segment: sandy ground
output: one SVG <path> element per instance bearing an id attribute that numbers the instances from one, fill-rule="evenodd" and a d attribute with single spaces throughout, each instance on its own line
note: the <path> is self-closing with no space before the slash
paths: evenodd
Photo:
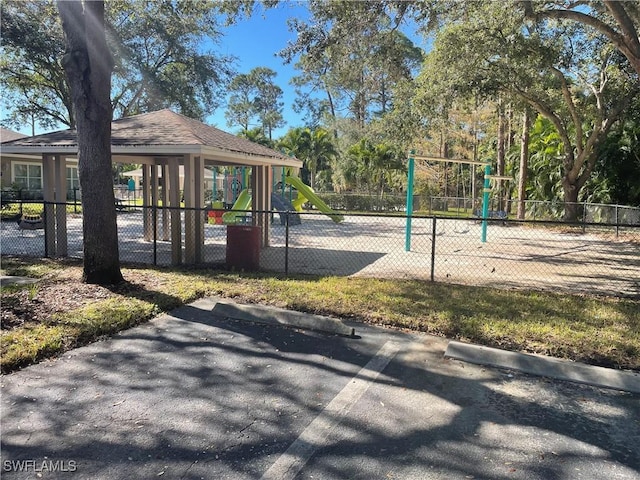
<path id="1" fill-rule="evenodd" d="M 261 267 L 266 270 L 294 273 L 395 278 L 419 278 L 447 282 L 518 288 L 539 288 L 586 293 L 640 297 L 640 228 L 621 228 L 619 233 L 590 230 L 547 228 L 537 224 L 493 223 L 487 227 L 487 242 L 481 242 L 481 223 L 472 220 L 437 219 L 434 238 L 432 218 L 413 218 L 409 251 L 406 250 L 406 224 L 405 219 L 375 216 L 348 216 L 342 224 L 335 224 L 328 217 L 316 215 L 302 215 L 302 224 L 289 226 L 288 256 L 286 252 L 285 226 L 281 226 L 277 214 L 271 227 L 270 245 L 261 251 Z M 153 244 L 142 239 L 142 213 L 120 213 L 118 217 L 121 260 L 153 264 L 154 258 Z M 44 255 L 44 235 L 42 231 L 20 232 L 14 222 L 2 222 L 0 239 L 2 254 Z M 221 225 L 205 225 L 204 261 L 210 264 L 225 263 L 226 245 L 226 227 Z M 82 226 L 80 216 L 69 216 L 68 223 L 70 257 L 82 257 Z M 159 241 L 156 246 L 155 257 L 158 264 L 170 264 L 170 242 Z"/>

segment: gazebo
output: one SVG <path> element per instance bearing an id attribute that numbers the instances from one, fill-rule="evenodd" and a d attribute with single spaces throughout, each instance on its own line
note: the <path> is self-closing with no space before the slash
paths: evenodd
<path id="1" fill-rule="evenodd" d="M 203 261 L 204 229 L 204 217 L 199 210 L 205 205 L 204 192 L 205 166 L 246 166 L 252 169 L 251 179 L 253 223 L 261 227 L 261 244 L 267 246 L 269 241 L 268 215 L 260 213 L 271 209 L 272 167 L 302 168 L 302 162 L 277 151 L 231 134 L 169 110 L 169 109 L 118 119 L 112 123 L 111 151 L 113 163 L 142 164 L 142 187 L 143 207 L 169 206 L 162 209 L 164 236 L 171 240 L 172 264 L 194 264 Z M 68 160 L 77 158 L 78 148 L 76 130 L 69 129 L 5 142 L 0 147 L 0 156 L 10 159 L 17 157 L 41 158 L 43 198 L 46 210 L 47 251 L 58 256 L 67 256 L 66 195 L 66 168 Z M 153 224 L 151 212 L 156 209 L 144 208 L 144 238 L 151 241 Z M 180 186 L 180 173 L 184 169 L 184 209 L 181 209 Z M 159 188 L 159 177 L 164 179 L 164 188 Z M 182 234 L 184 230 L 184 259 L 182 255 Z"/>

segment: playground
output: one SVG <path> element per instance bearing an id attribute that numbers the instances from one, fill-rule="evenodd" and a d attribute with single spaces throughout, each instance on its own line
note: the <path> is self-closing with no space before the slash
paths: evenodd
<path id="1" fill-rule="evenodd" d="M 214 212 L 208 216 L 214 219 L 211 223 L 230 225 L 240 223 L 247 223 L 247 214 L 252 208 L 253 199 L 250 189 L 250 170 L 243 167 L 225 168 L 221 174 L 214 170 L 212 196 L 211 206 Z M 303 204 L 309 204 L 322 213 L 329 216 L 337 224 L 343 220 L 342 215 L 334 211 L 307 185 L 298 177 L 291 174 L 290 169 L 272 167 L 271 204 L 273 209 L 282 212 L 303 212 Z M 290 221 L 299 223 L 299 217 L 291 217 Z"/>

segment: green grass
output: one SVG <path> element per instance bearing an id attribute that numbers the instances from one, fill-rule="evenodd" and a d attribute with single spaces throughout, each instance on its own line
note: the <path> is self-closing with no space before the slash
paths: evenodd
<path id="1" fill-rule="evenodd" d="M 22 203 L 22 214 L 27 215 L 43 215 L 44 209 L 44 204 L 35 202 L 36 203 Z M 0 219 L 12 219 L 20 214 L 20 205 L 17 203 L 11 203 L 1 210 L 0 215 Z M 82 207 L 80 202 L 78 201 L 77 205 L 67 204 L 66 209 L 67 214 L 82 213 Z"/>
<path id="2" fill-rule="evenodd" d="M 69 264 L 62 259 L 54 260 L 44 258 L 40 259 L 28 259 L 22 260 L 14 258 L 7 258 L 3 257 L 0 269 L 0 274 L 4 275 L 21 276 L 39 279 L 55 272 L 60 272 Z M 71 264 L 78 263 L 72 260 Z"/>
<path id="3" fill-rule="evenodd" d="M 55 315 L 46 324 L 28 325 L 2 333 L 1 358 L 3 373 L 148 320 L 158 314 L 207 295 L 232 298 L 240 302 L 267 304 L 305 312 L 329 315 L 375 324 L 418 331 L 510 350 L 545 354 L 610 367 L 640 370 L 640 301 L 635 300 L 558 294 L 535 291 L 505 290 L 407 280 L 385 280 L 333 277 L 309 277 L 285 278 L 264 274 L 240 274 L 208 270 L 183 271 L 157 268 L 132 268 L 123 270 L 124 276 L 136 282 L 116 288 L 107 299 L 94 302 L 87 306 Z M 29 275 L 42 278 L 35 296 L 50 278 L 65 278 L 68 269 L 81 267 L 68 262 L 8 260 L 2 262 L 5 274 Z M 2 296 L 11 295 L 11 291 L 3 289 Z"/>

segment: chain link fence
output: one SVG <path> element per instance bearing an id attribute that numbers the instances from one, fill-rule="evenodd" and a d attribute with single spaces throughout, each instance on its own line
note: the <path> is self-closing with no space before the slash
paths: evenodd
<path id="1" fill-rule="evenodd" d="M 577 223 L 594 223 L 628 225 L 640 225 L 640 207 L 635 207 L 612 204 L 603 204 L 583 202 L 576 203 L 524 200 L 524 220 L 562 221 L 567 206 L 572 206 L 577 213 Z M 463 197 L 454 197 L 432 196 L 424 197 L 416 195 L 414 199 L 414 209 L 428 215 L 434 215 L 452 217 L 481 217 L 482 205 L 482 200 Z M 503 212 L 502 216 L 515 219 L 519 201 L 512 199 L 499 199 L 494 197 L 490 199 L 488 207 L 489 212 Z"/>
<path id="2" fill-rule="evenodd" d="M 179 222 L 181 242 L 180 259 L 186 263 L 196 263 L 189 258 L 188 252 L 198 252 L 197 263 L 226 269 L 230 247 L 236 255 L 258 256 L 257 264 L 261 270 L 290 275 L 297 274 L 355 276 L 378 278 L 407 278 L 508 288 L 536 288 L 596 294 L 640 297 L 640 225 L 605 222 L 581 222 L 572 224 L 542 220 L 482 219 L 413 215 L 409 231 L 406 216 L 397 214 L 345 214 L 343 223 L 335 223 L 328 217 L 317 212 L 261 212 L 269 227 L 268 244 L 260 249 L 260 235 L 241 244 L 227 242 L 230 228 L 222 223 L 221 214 L 210 209 L 194 209 L 144 208 L 127 204 L 117 215 L 120 258 L 124 262 L 170 265 L 174 263 L 176 253 L 171 241 L 171 222 Z M 41 223 L 19 225 L 19 218 L 2 221 L 0 243 L 2 255 L 53 256 L 47 249 L 44 212 L 43 208 Z M 82 216 L 73 212 L 73 204 L 68 204 L 66 217 L 68 256 L 82 258 Z M 203 223 L 202 241 L 184 230 L 197 216 Z M 238 225 L 252 225 L 251 212 L 237 212 Z M 484 227 L 487 241 L 482 241 Z"/>

